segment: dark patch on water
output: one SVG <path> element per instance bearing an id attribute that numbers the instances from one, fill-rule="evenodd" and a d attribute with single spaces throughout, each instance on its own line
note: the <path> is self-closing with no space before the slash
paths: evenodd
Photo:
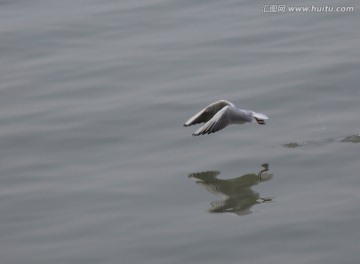
<path id="1" fill-rule="evenodd" d="M 294 142 L 290 142 L 292 143 L 283 144 L 284 147 L 289 148 L 295 148 L 300 147 L 306 144 L 301 144 Z"/>
<path id="2" fill-rule="evenodd" d="M 328 139 L 317 141 L 304 141 L 292 142 L 281 145 L 287 148 L 296 148 L 301 147 L 307 145 L 313 145 L 311 146 L 318 145 L 323 145 L 328 143 L 337 142 L 342 142 L 359 143 L 360 141 L 360 137 L 359 133 L 358 135 L 354 134 L 356 135 L 351 135 L 344 138 L 338 139 Z"/>
<path id="3" fill-rule="evenodd" d="M 359 135 L 354 135 L 348 136 L 340 140 L 340 142 L 344 142 L 359 143 L 360 141 L 360 135 L 358 134 Z"/>

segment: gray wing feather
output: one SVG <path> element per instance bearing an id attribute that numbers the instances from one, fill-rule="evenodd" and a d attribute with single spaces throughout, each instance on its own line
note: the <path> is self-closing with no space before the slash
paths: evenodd
<path id="1" fill-rule="evenodd" d="M 190 118 L 190 119 L 185 122 L 184 126 L 188 126 L 196 124 L 203 123 L 207 122 L 214 117 L 215 113 L 216 114 L 222 109 L 227 106 L 234 106 L 231 102 L 224 100 L 220 100 L 218 101 L 213 103 L 208 106 Z"/>
<path id="2" fill-rule="evenodd" d="M 229 106 L 226 106 L 218 112 L 207 122 L 201 127 L 193 133 L 193 136 L 195 136 L 213 133 L 218 131 L 224 128 L 228 125 L 230 124 L 229 113 Z"/>

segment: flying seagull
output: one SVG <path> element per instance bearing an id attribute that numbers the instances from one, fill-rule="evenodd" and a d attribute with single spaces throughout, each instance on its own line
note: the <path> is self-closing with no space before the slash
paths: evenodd
<path id="1" fill-rule="evenodd" d="M 228 101 L 224 100 L 220 100 L 213 103 L 208 106 L 193 116 L 185 122 L 184 126 L 190 126 L 195 124 L 206 123 L 198 129 L 193 133 L 193 136 L 196 136 L 213 133 L 225 128 L 227 126 L 233 124 L 242 124 L 248 122 L 252 122 L 256 121 L 259 125 L 265 125 L 265 120 L 270 119 L 264 114 L 255 112 L 250 110 L 246 110 L 238 108 L 232 103 Z"/>

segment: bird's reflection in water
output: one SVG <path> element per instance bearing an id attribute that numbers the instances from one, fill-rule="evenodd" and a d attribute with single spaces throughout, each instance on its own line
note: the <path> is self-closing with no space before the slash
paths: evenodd
<path id="1" fill-rule="evenodd" d="M 262 164 L 263 169 L 257 173 L 246 174 L 233 179 L 218 179 L 217 176 L 221 173 L 218 171 L 209 171 L 197 173 L 193 173 L 189 175 L 189 178 L 194 180 L 197 184 L 201 185 L 210 192 L 216 195 L 225 195 L 227 199 L 215 201 L 211 203 L 212 208 L 208 210 L 213 213 L 222 213 L 227 212 L 234 213 L 238 215 L 246 215 L 253 212 L 249 209 L 256 204 L 272 201 L 273 198 L 261 198 L 259 193 L 257 193 L 251 189 L 251 187 L 261 182 L 267 181 L 273 179 L 273 174 L 268 173 L 269 169 L 269 164 Z"/>

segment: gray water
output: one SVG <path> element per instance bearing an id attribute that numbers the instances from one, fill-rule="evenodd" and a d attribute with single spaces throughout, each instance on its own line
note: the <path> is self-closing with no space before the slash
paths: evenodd
<path id="1" fill-rule="evenodd" d="M 0 262 L 5 264 L 74 263 L 299 263 L 359 263 L 360 186 L 359 163 L 360 62 L 359 3 L 355 1 L 257 1 L 249 0 L 199 1 L 151 0 L 127 1 L 71 0 L 1 0 L 0 12 Z M 239 106 L 264 113 L 270 117 L 266 126 L 251 124 L 229 126 L 216 134 L 192 137 L 197 126 L 183 127 L 184 122 L 203 107 L 219 99 L 227 99 Z M 344 13 L 262 13 L 263 4 L 354 6 L 355 11 Z"/>

